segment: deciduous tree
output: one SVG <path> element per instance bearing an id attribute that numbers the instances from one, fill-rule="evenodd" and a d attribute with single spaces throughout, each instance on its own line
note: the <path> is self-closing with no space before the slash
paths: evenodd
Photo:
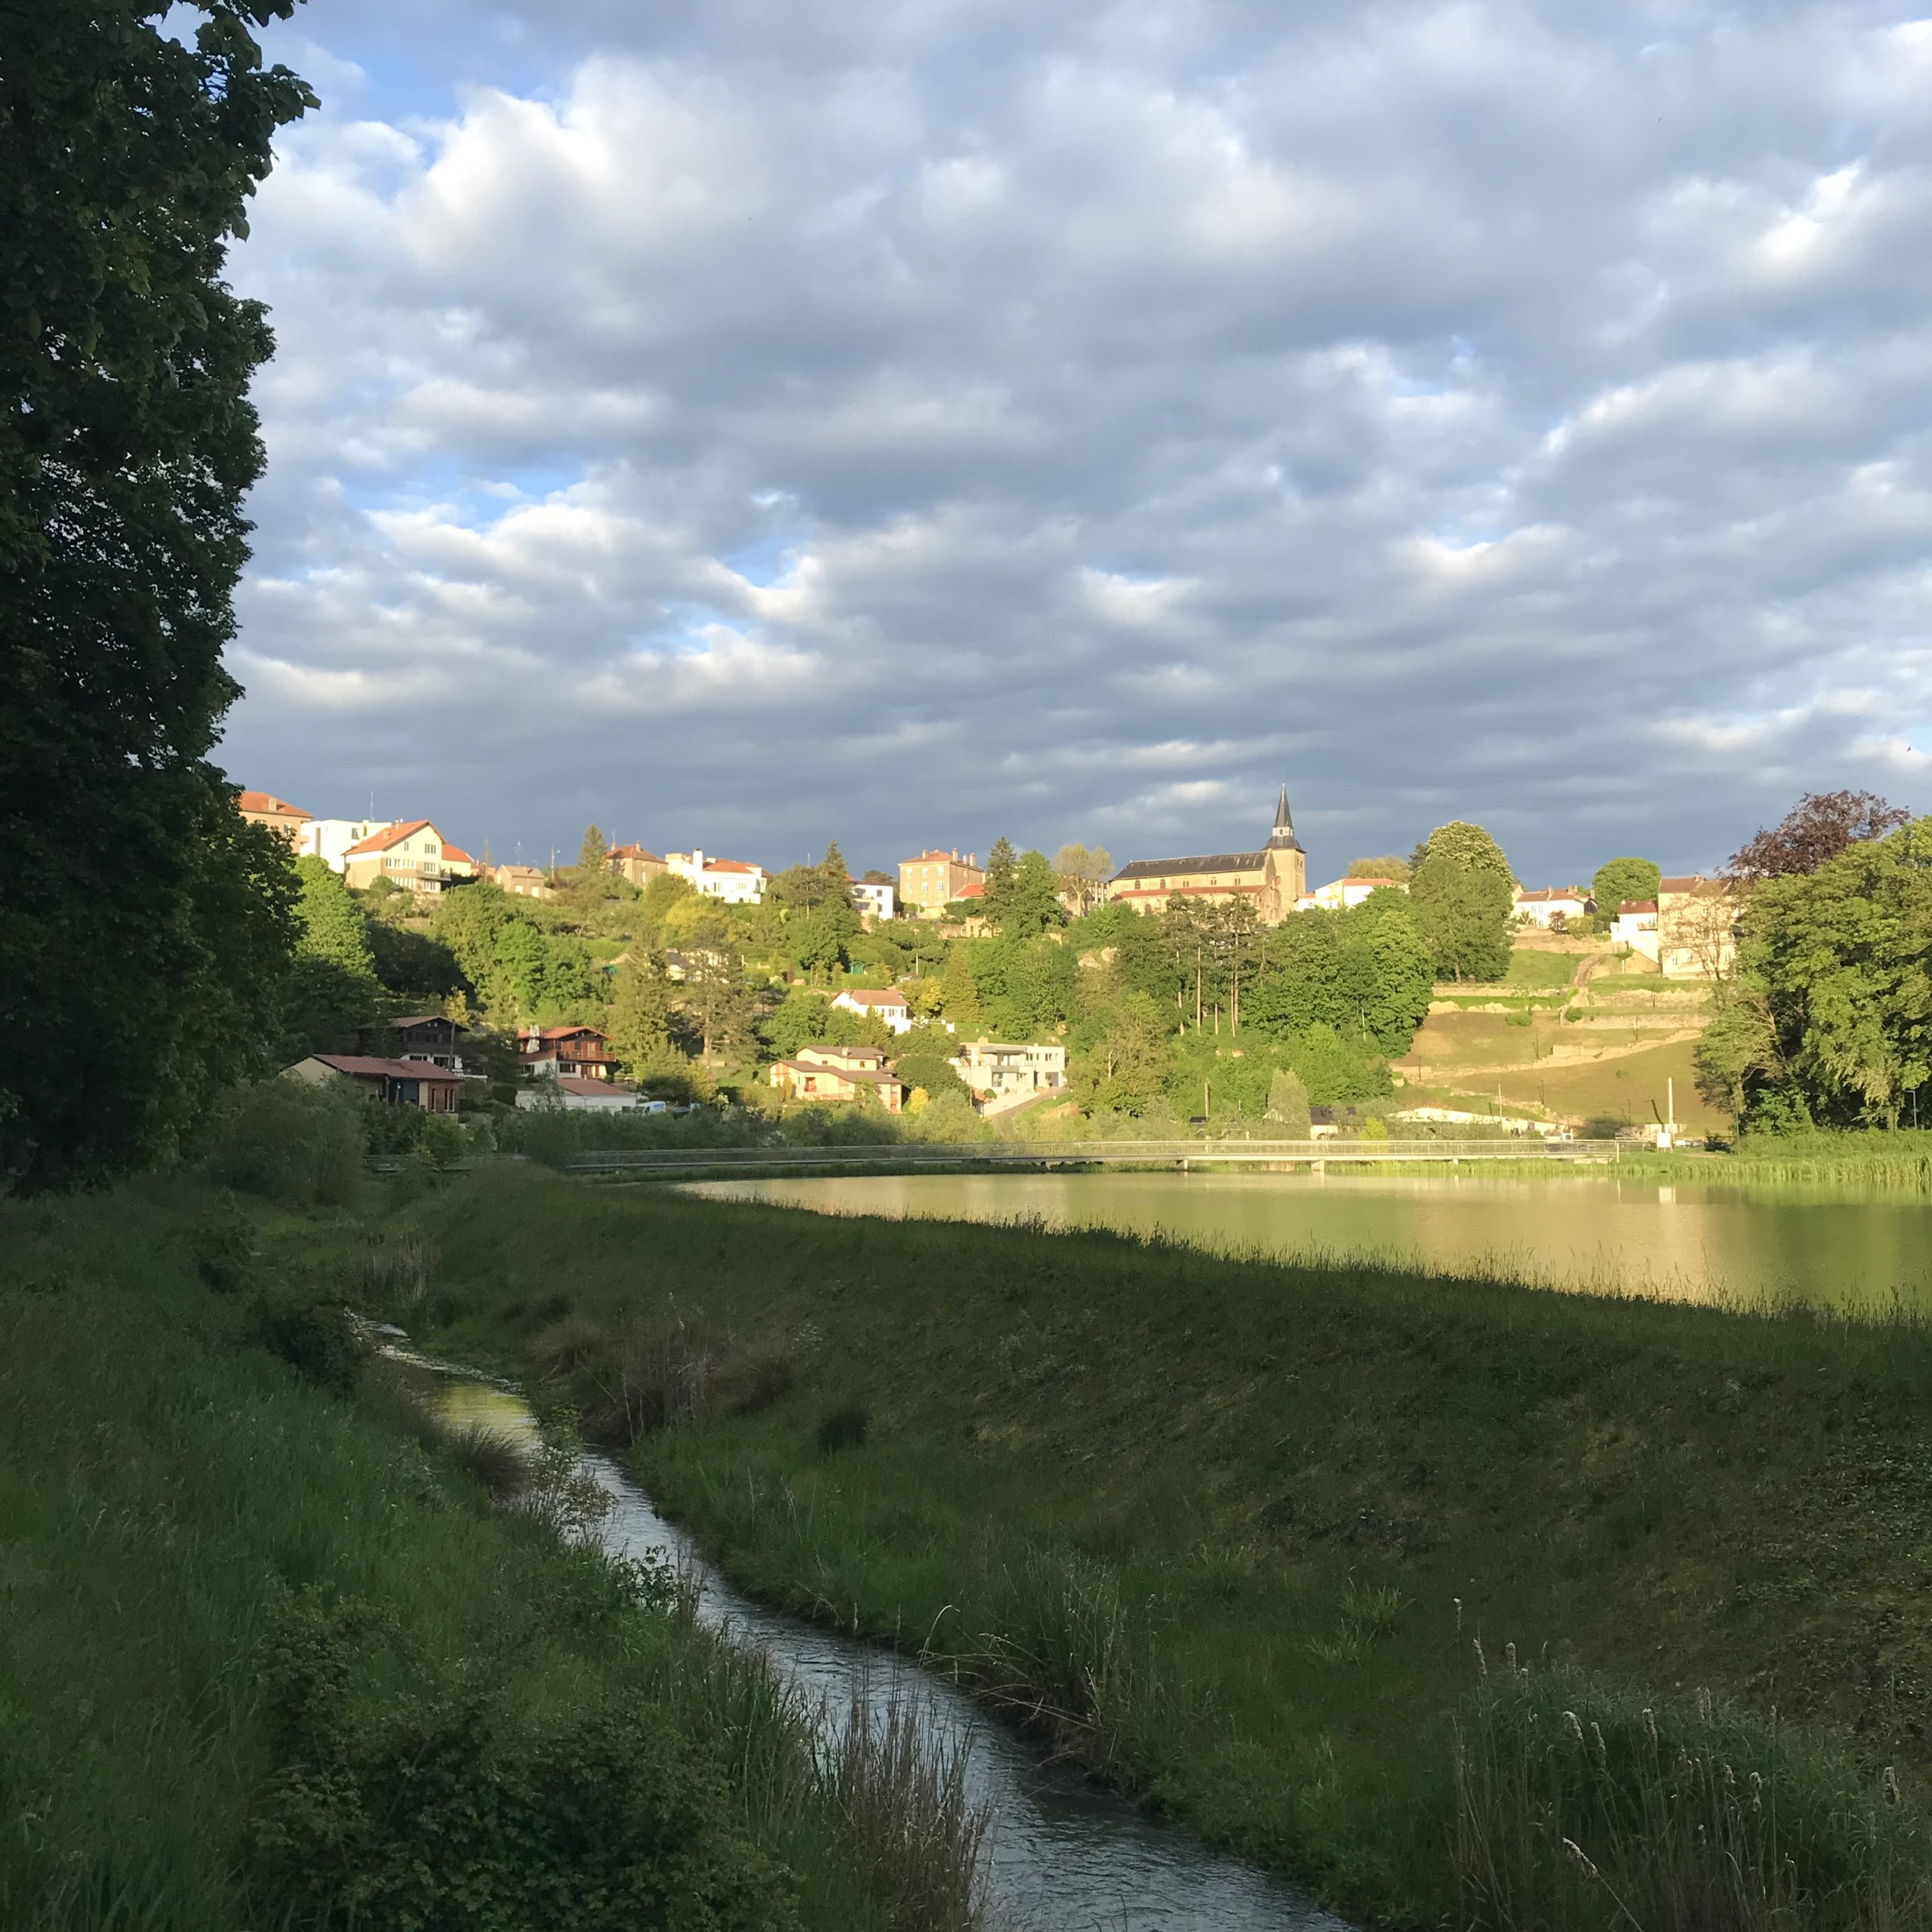
<path id="1" fill-rule="evenodd" d="M 1438 828 L 1420 849 L 1410 894 L 1441 977 L 1455 980 L 1500 980 L 1507 971 L 1510 946 L 1507 924 L 1514 909 L 1514 878 L 1499 846 L 1482 828 L 1460 821 Z"/>
<path id="2" fill-rule="evenodd" d="M 262 64 L 249 26 L 291 12 L 293 0 L 200 0 L 198 26 L 181 38 L 162 31 L 159 6 L 46 0 L 7 7 L 0 54 L 0 1178 L 28 1189 L 95 1181 L 158 1155 L 193 1122 L 215 1087 L 260 1067 L 275 1041 L 294 928 L 288 849 L 243 825 L 210 753 L 237 689 L 221 660 L 234 626 L 232 591 L 248 552 L 242 503 L 263 462 L 248 383 L 272 346 L 261 306 L 237 298 L 221 281 L 227 237 L 242 231 L 245 200 L 269 168 L 273 133 L 313 102 L 294 74 Z"/>
<path id="3" fill-rule="evenodd" d="M 1599 919 L 1606 922 L 1616 916 L 1620 906 L 1625 902 L 1654 902 L 1658 896 L 1661 874 L 1660 867 L 1650 860 L 1634 857 L 1611 859 L 1598 868 L 1592 879 L 1592 894 Z"/>
<path id="4" fill-rule="evenodd" d="M 1727 861 L 1727 875 L 1746 885 L 1790 875 L 1810 873 L 1855 844 L 1881 838 L 1908 823 L 1909 814 L 1869 791 L 1841 790 L 1826 794 L 1805 793 L 1777 826 L 1761 829 Z"/>

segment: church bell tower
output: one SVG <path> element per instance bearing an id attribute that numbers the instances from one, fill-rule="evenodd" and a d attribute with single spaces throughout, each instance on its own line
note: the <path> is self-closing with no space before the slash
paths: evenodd
<path id="1" fill-rule="evenodd" d="M 1266 844 L 1261 912 L 1266 924 L 1278 924 L 1296 908 L 1306 893 L 1306 857 L 1294 830 L 1284 783 L 1281 789 L 1272 829 Z"/>

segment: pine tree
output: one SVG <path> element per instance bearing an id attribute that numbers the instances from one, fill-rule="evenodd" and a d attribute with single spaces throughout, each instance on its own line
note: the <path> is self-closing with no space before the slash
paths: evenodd
<path id="1" fill-rule="evenodd" d="M 619 968 L 606 1027 L 610 1044 L 626 1074 L 635 1080 L 658 1064 L 669 1044 L 669 999 L 667 983 L 654 961 L 629 957 Z"/>
<path id="2" fill-rule="evenodd" d="M 956 1038 L 963 1039 L 971 1037 L 967 1029 L 980 1023 L 981 1008 L 966 946 L 955 945 L 949 956 L 941 983 L 943 1015 L 955 1026 Z"/>
<path id="3" fill-rule="evenodd" d="M 983 881 L 983 912 L 987 921 L 997 926 L 1003 918 L 1005 901 L 1013 884 L 1018 867 L 1018 858 L 1010 840 L 1002 835 L 995 840 L 989 852 Z"/>

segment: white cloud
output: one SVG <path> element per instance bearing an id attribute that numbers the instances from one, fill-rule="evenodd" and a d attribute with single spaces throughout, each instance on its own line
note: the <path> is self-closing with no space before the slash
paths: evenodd
<path id="1" fill-rule="evenodd" d="M 281 353 L 260 386 L 269 451 L 230 754 L 238 772 L 321 811 L 402 789 L 467 842 L 569 842 L 593 813 L 666 843 L 745 840 L 750 856 L 834 835 L 867 863 L 911 838 L 1216 847 L 1254 835 L 1285 774 L 1318 869 L 1407 842 L 1443 816 L 1484 817 L 1531 871 L 1585 869 L 1605 838 L 1683 866 L 1719 857 L 1798 787 L 1924 775 L 1897 728 L 1932 712 L 1924 594 L 1932 540 L 1932 32 L 1867 5 L 1652 4 L 1601 17 L 1523 0 L 1377 8 L 1084 0 L 1054 10 L 931 0 L 723 0 L 703 10 L 574 0 L 500 17 L 528 30 L 439 35 L 439 12 L 345 5 L 312 20 L 346 101 L 288 136 L 235 276 L 272 303 Z"/>

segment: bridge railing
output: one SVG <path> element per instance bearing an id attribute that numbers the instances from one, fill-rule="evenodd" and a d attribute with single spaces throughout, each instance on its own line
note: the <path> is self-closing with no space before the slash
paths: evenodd
<path id="1" fill-rule="evenodd" d="M 568 1163 L 575 1172 L 663 1171 L 697 1168 L 842 1167 L 867 1164 L 899 1167 L 1103 1164 L 1254 1164 L 1319 1162 L 1339 1164 L 1518 1160 L 1565 1163 L 1614 1159 L 1620 1144 L 1611 1140 L 1555 1140 L 1526 1136 L 1521 1139 L 1462 1140 L 1187 1140 L 866 1143 L 830 1146 L 633 1149 L 586 1151 Z"/>

